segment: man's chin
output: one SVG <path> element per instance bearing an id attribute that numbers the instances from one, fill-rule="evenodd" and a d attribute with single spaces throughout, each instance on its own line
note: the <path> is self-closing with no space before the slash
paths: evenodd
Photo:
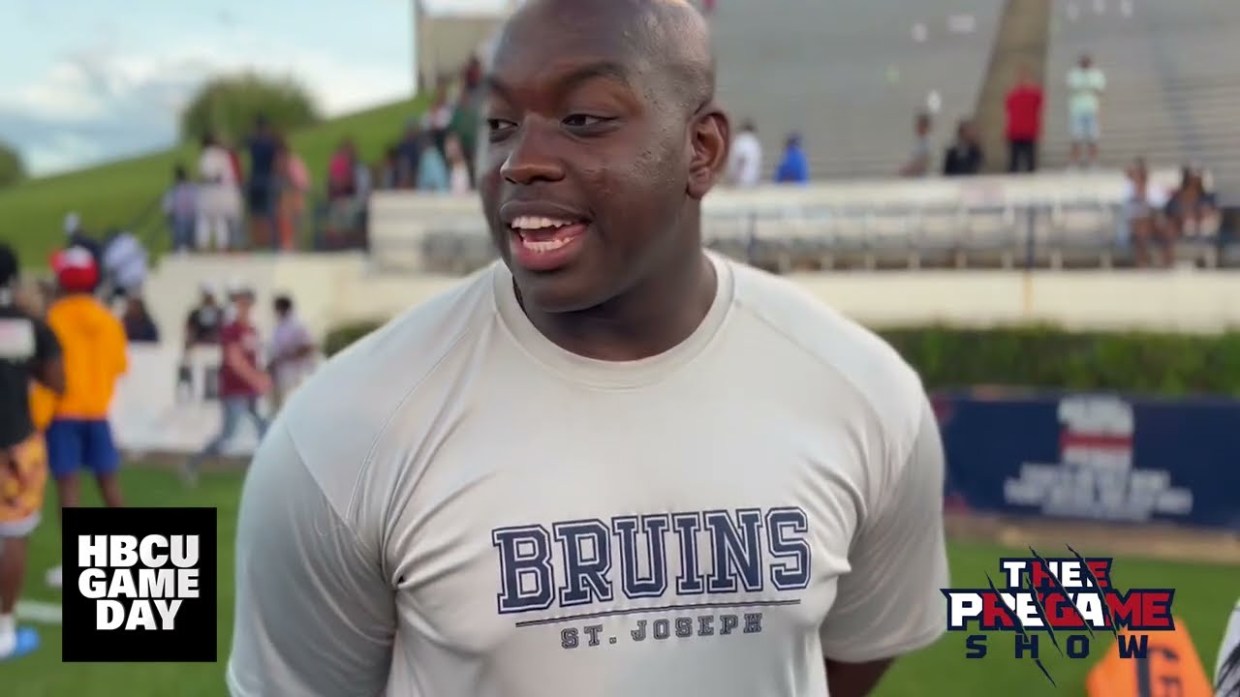
<path id="1" fill-rule="evenodd" d="M 588 278 L 583 278 L 581 273 L 568 270 L 536 274 L 519 270 L 514 273 L 514 278 L 521 303 L 527 314 L 533 311 L 546 314 L 561 314 L 581 312 L 594 308 L 606 301 L 606 294 L 601 292 Z"/>

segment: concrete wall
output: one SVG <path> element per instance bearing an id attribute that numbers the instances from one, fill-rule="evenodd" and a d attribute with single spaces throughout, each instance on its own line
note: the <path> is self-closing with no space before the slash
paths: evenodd
<path id="1" fill-rule="evenodd" d="M 970 326 L 986 326 L 1002 323 L 1047 322 L 1074 328 L 1124 329 L 1129 328 L 1191 332 L 1214 332 L 1240 325 L 1240 273 L 1186 270 L 1158 272 L 1036 272 L 1028 275 L 1010 271 L 923 271 L 857 272 L 795 275 L 788 277 L 819 298 L 865 324 L 875 326 L 938 322 Z M 276 293 L 292 294 L 306 323 L 320 336 L 334 325 L 361 319 L 386 319 L 439 293 L 460 279 L 412 274 L 375 274 L 363 255 L 292 255 L 277 257 L 187 257 L 167 260 L 152 279 L 147 293 L 152 311 L 166 337 L 177 337 L 202 280 L 220 284 L 243 279 L 257 289 L 261 304 L 260 328 L 270 331 L 269 302 Z"/>

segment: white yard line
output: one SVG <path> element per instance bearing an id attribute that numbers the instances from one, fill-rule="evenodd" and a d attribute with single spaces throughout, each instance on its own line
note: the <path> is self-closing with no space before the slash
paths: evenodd
<path id="1" fill-rule="evenodd" d="M 22 600 L 17 603 L 15 608 L 17 617 L 31 622 L 54 625 L 62 625 L 62 609 L 60 604 L 42 601 Z"/>

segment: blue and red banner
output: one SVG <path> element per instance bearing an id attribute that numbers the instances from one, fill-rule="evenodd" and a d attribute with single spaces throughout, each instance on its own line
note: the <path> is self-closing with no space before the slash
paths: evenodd
<path id="1" fill-rule="evenodd" d="M 1240 401 L 1224 399 L 1149 399 L 1107 394 L 1031 394 L 975 391 L 971 393 L 938 394 L 933 398 L 943 436 L 948 470 L 946 493 L 950 502 L 977 512 L 1115 522 L 1167 522 L 1240 531 Z"/>

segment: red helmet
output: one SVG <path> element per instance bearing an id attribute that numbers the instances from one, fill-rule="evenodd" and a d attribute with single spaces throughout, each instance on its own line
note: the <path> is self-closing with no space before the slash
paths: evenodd
<path id="1" fill-rule="evenodd" d="M 92 292 L 99 282 L 99 271 L 98 266 L 89 250 L 83 247 L 70 247 L 52 254 L 51 266 L 59 286 L 63 289 L 70 292 Z"/>

